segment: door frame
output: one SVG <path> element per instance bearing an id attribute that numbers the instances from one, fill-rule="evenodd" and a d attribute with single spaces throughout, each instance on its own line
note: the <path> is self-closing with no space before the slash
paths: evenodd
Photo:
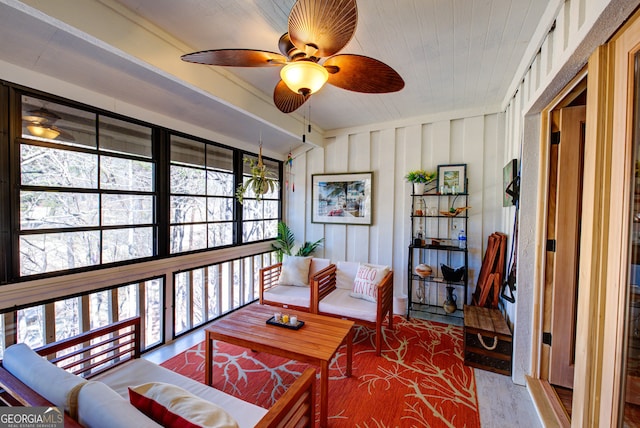
<path id="1" fill-rule="evenodd" d="M 544 391 L 544 383 L 540 380 L 542 356 L 542 324 L 545 270 L 544 265 L 546 234 L 546 207 L 550 112 L 581 78 L 588 73 L 584 171 L 590 171 L 583 176 L 582 226 L 580 245 L 580 261 L 575 363 L 575 373 L 571 425 L 576 427 L 589 426 L 619 426 L 619 409 L 622 387 L 625 323 L 628 270 L 628 241 L 630 209 L 631 161 L 633 154 L 632 128 L 633 100 L 629 95 L 633 86 L 633 54 L 640 51 L 640 11 L 637 11 L 606 44 L 598 47 L 590 57 L 586 70 L 581 71 L 541 114 L 541 122 L 536 241 L 536 258 L 532 345 L 532 376 L 526 379 L 536 404 L 552 408 L 553 397 L 538 397 L 535 391 Z M 541 409 L 542 418 L 553 414 Z"/>
<path id="2" fill-rule="evenodd" d="M 546 248 L 548 220 L 547 215 L 548 209 L 549 189 L 550 151 L 553 112 L 569 104 L 588 87 L 587 75 L 589 70 L 585 66 L 554 98 L 541 112 L 539 147 L 536 225 L 536 268 L 534 273 L 533 316 L 531 375 L 526 378 L 527 384 L 542 419 L 557 426 L 569 426 L 571 422 L 562 404 L 547 380 L 548 370 L 548 353 L 542 342 L 544 327 L 544 322 L 546 278 L 546 261 L 547 253 Z M 589 119 L 587 106 L 587 128 Z M 583 194 L 587 191 L 583 185 Z M 587 143 L 585 135 L 585 152 Z M 584 222 L 584 211 L 581 221 Z M 582 271 L 582 260 L 579 265 Z M 586 169 L 586 162 L 582 168 Z M 576 328 L 579 324 L 579 319 Z"/>

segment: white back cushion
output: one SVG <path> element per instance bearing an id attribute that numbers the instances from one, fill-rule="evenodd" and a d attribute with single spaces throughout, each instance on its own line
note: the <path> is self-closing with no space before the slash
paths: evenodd
<path id="1" fill-rule="evenodd" d="M 329 266 L 330 264 L 330 259 L 318 258 L 312 258 L 311 261 L 309 272 L 309 277 L 311 277 L 316 273 Z"/>
<path id="2" fill-rule="evenodd" d="M 357 262 L 348 262 L 342 261 L 340 262 L 336 262 L 336 287 L 338 288 L 345 289 L 351 291 L 353 288 L 353 284 L 360 264 Z"/>
<path id="3" fill-rule="evenodd" d="M 78 399 L 78 422 L 82 425 L 88 428 L 157 428 L 161 426 L 141 412 L 122 397 L 102 382 L 91 381 L 81 388 Z"/>
<path id="4" fill-rule="evenodd" d="M 304 286 L 309 286 L 309 272 L 311 261 L 311 257 L 301 257 L 284 255 L 283 258 L 281 272 L 278 283 L 281 285 Z"/>
<path id="5" fill-rule="evenodd" d="M 77 414 L 77 399 L 79 390 L 87 381 L 54 365 L 39 355 L 24 343 L 11 345 L 5 350 L 3 364 L 4 368 L 29 387 L 57 406 L 61 407 L 73 417 Z"/>

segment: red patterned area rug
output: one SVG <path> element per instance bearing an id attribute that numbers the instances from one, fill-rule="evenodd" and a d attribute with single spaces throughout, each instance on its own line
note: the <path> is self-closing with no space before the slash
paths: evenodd
<path id="1" fill-rule="evenodd" d="M 356 326 L 353 351 L 353 375 L 349 378 L 345 376 L 346 364 L 345 345 L 331 364 L 329 386 L 329 426 L 334 427 L 387 428 L 398 427 L 480 427 L 475 379 L 473 369 L 463 364 L 463 333 L 461 327 L 415 319 L 408 321 L 404 317 L 394 316 L 394 331 L 384 329 L 385 337 L 382 356 L 376 358 L 374 348 L 374 330 Z M 268 409 L 308 365 L 220 342 L 214 342 L 215 349 L 213 379 L 214 387 Z M 204 380 L 204 342 L 162 363 L 163 366 L 201 382 Z"/>

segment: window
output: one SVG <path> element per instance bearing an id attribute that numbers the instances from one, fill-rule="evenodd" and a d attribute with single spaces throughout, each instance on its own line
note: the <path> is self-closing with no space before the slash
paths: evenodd
<path id="1" fill-rule="evenodd" d="M 48 343 L 76 336 L 82 332 L 95 329 L 117 321 L 133 317 L 143 313 L 141 350 L 147 350 L 163 342 L 164 320 L 162 310 L 164 303 L 164 278 L 154 278 L 115 287 L 111 289 L 88 293 L 82 296 L 59 300 L 43 305 L 36 305 L 15 311 L 16 326 L 11 322 L 13 313 L 0 314 L 0 360 L 3 354 L 5 343 L 25 343 L 34 349 Z"/>
<path id="2" fill-rule="evenodd" d="M 155 166 L 152 156 L 152 133 L 151 128 L 22 95 L 22 138 L 20 142 L 20 275 L 24 276 L 104 264 L 153 256 L 157 253 L 155 244 L 156 224 Z"/>
<path id="3" fill-rule="evenodd" d="M 194 269 L 174 274 L 174 335 L 179 335 L 187 332 L 198 326 L 249 303 L 259 298 L 259 270 L 276 262 L 275 253 L 270 252 Z"/>
<path id="4" fill-rule="evenodd" d="M 234 244 L 234 155 L 233 151 L 210 144 L 178 136 L 171 135 L 171 150 L 170 185 L 171 189 L 170 206 L 170 245 L 172 254 L 196 250 L 230 245 Z"/>
<path id="5" fill-rule="evenodd" d="M 251 190 L 245 197 L 242 206 L 242 242 L 250 242 L 273 238 L 277 237 L 277 226 L 280 215 L 280 186 L 272 192 L 266 193 L 258 200 Z M 277 173 L 279 170 L 278 162 L 262 159 L 267 168 Z M 250 168 L 248 162 L 243 162 L 243 175 L 244 179 L 250 176 Z M 245 155 L 245 159 L 253 157 Z"/>
<path id="6" fill-rule="evenodd" d="M 41 94 L 3 82 L 0 86 L 0 108 L 6 108 L 5 120 L 0 120 L 0 132 L 11 137 L 0 140 L 0 196 L 9 202 L 0 208 L 0 258 L 0 284 L 27 279 L 51 277 L 117 265 L 138 263 L 169 256 L 234 246 L 274 238 L 282 211 L 280 188 L 259 199 L 247 193 L 244 206 L 238 203 L 235 194 L 239 182 L 248 176 L 249 168 L 242 160 L 255 154 L 140 122 L 69 101 Z M 275 175 L 282 175 L 282 162 L 265 158 L 264 162 Z"/>

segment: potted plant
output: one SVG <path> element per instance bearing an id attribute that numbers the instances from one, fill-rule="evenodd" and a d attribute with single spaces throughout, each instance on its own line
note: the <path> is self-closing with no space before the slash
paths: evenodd
<path id="1" fill-rule="evenodd" d="M 417 170 L 409 171 L 405 177 L 406 180 L 414 185 L 414 194 L 420 195 L 425 193 L 426 184 L 430 183 L 435 180 L 437 175 L 436 172 L 429 172 L 422 169 Z"/>
<path id="2" fill-rule="evenodd" d="M 278 222 L 278 233 L 274 243 L 271 244 L 272 249 L 277 252 L 277 260 L 281 262 L 284 254 L 292 255 L 293 248 L 295 243 L 295 239 L 293 233 L 285 222 Z M 321 245 L 324 238 L 322 238 L 314 242 L 305 242 L 298 250 L 295 254 L 297 256 L 308 256 L 315 251 L 316 248 Z"/>
<path id="3" fill-rule="evenodd" d="M 254 158 L 244 158 L 243 161 L 249 164 L 251 176 L 243 181 L 243 183 L 239 185 L 236 191 L 236 199 L 242 204 L 246 192 L 250 190 L 254 193 L 256 199 L 260 200 L 263 195 L 267 193 L 272 192 L 276 189 L 279 181 L 277 176 L 267 168 L 262 159 L 262 151 L 260 146 L 260 149 L 257 162 Z"/>

